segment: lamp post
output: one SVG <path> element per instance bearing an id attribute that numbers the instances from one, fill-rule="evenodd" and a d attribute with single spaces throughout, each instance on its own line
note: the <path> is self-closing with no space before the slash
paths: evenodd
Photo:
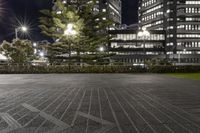
<path id="1" fill-rule="evenodd" d="M 143 27 L 141 32 L 140 30 L 138 33 L 138 37 L 142 38 L 143 42 L 143 49 L 144 55 L 146 53 L 145 48 L 146 38 L 147 40 L 150 35 L 150 32 L 146 30 L 147 29 Z"/>
<path id="2" fill-rule="evenodd" d="M 76 35 L 77 33 L 74 29 L 74 25 L 71 23 L 70 22 L 67 26 L 67 28 L 64 32 L 64 34 L 69 40 L 70 38 L 68 37 L 72 37 Z M 69 70 L 70 70 L 71 56 L 71 42 L 69 42 L 68 46 L 69 44 Z"/>
<path id="3" fill-rule="evenodd" d="M 19 31 L 26 32 L 28 31 L 28 28 L 25 26 L 22 26 L 15 28 L 15 38 L 18 39 L 18 33 Z"/>

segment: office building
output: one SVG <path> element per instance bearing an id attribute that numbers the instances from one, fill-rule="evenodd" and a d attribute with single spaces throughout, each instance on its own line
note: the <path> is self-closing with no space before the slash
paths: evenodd
<path id="1" fill-rule="evenodd" d="M 96 6 L 93 10 L 93 11 L 102 12 L 107 12 L 108 14 L 108 18 L 112 19 L 115 23 L 115 27 L 119 27 L 121 24 L 121 0 L 97 0 L 96 2 Z M 84 4 L 88 4 L 86 3 L 91 1 L 89 0 L 60 0 L 65 4 L 73 4 L 80 8 L 82 6 L 84 6 Z M 61 11 L 58 11 L 58 13 L 61 13 Z M 53 8 L 56 10 L 56 7 Z M 55 0 L 53 0 L 54 3 Z M 107 18 L 102 18 L 105 19 Z"/>
<path id="2" fill-rule="evenodd" d="M 144 38 L 142 36 L 138 36 L 138 30 L 112 30 L 108 33 L 114 37 L 110 40 L 108 49 L 110 53 L 114 53 L 115 55 L 110 58 L 113 60 L 113 61 L 123 63 L 127 65 L 144 65 L 144 62 L 150 60 L 154 58 L 166 58 L 165 53 L 165 35 L 164 31 L 149 31 L 150 33 L 148 37 Z"/>
<path id="3" fill-rule="evenodd" d="M 166 44 L 165 48 L 165 52 L 169 59 L 178 63 L 200 63 L 200 7 L 200 1 L 198 0 L 140 0 L 139 3 L 139 24 L 140 30 L 143 26 L 144 27 L 148 30 L 160 30 L 165 31 Z"/>

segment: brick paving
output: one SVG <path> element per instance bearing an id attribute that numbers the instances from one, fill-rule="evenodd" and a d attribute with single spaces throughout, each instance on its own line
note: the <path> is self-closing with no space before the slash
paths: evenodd
<path id="1" fill-rule="evenodd" d="M 197 80 L 192 80 L 165 76 L 161 75 L 148 74 L 74 74 L 60 75 L 53 74 L 49 75 L 0 75 L 0 133 L 200 133 L 200 82 Z"/>

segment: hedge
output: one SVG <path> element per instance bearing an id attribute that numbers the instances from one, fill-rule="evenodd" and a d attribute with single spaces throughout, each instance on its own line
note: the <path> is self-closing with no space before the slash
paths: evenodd
<path id="1" fill-rule="evenodd" d="M 97 66 L 75 66 L 61 65 L 45 66 L 41 66 L 21 65 L 0 65 L 0 74 L 29 74 L 56 73 L 148 73 L 189 73 L 200 72 L 200 66 L 160 66 L 144 67 L 146 68 L 139 66 L 122 66 L 124 65 L 112 66 L 107 65 L 105 66 L 101 65 Z"/>

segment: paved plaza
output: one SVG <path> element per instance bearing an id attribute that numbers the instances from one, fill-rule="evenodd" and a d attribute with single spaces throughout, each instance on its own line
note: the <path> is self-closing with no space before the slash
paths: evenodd
<path id="1" fill-rule="evenodd" d="M 67 74 L 60 75 L 53 74 L 49 75 L 0 75 L 0 133 L 200 133 L 200 82 L 197 80 L 184 79 L 154 74 Z"/>

